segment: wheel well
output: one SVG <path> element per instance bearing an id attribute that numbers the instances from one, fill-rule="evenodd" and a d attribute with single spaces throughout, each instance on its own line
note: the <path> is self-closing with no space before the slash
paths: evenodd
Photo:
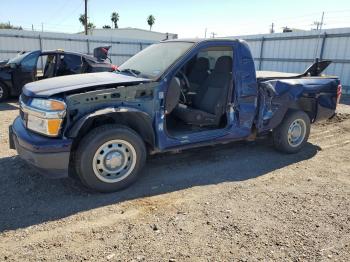
<path id="1" fill-rule="evenodd" d="M 124 112 L 122 113 L 118 112 L 104 115 L 100 115 L 86 120 L 75 137 L 72 147 L 73 152 L 78 145 L 80 140 L 88 133 L 93 129 L 100 126 L 108 124 L 118 124 L 122 126 L 126 126 L 130 128 L 136 132 L 142 139 L 145 143 L 147 147 L 152 149 L 155 144 L 155 140 L 154 133 L 151 121 L 148 116 L 142 114 L 138 112 Z"/>
<path id="2" fill-rule="evenodd" d="M 292 104 L 289 108 L 289 110 L 300 110 L 305 112 L 309 117 L 311 122 L 314 122 L 316 118 L 317 108 L 317 104 L 315 99 L 313 98 L 300 98 L 296 103 Z"/>

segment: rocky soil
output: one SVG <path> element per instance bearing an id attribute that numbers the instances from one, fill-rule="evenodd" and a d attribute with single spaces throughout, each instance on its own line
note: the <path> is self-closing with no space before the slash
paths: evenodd
<path id="1" fill-rule="evenodd" d="M 309 142 L 303 151 L 294 155 L 286 155 L 276 152 L 267 138 L 253 143 L 241 142 L 223 146 L 202 148 L 177 154 L 158 155 L 150 157 L 141 179 L 131 187 L 121 192 L 110 194 L 97 194 L 88 192 L 76 181 L 70 179 L 52 180 L 40 176 L 20 159 L 13 150 L 8 149 L 8 126 L 18 114 L 17 103 L 0 104 L 0 261 L 50 261 L 54 260 L 91 261 L 250 261 L 265 260 L 310 261 L 350 261 L 350 106 L 340 105 L 338 116 L 330 121 L 314 125 Z"/>

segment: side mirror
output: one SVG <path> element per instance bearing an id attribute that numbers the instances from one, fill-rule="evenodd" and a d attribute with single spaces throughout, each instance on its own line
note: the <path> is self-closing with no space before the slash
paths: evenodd
<path id="1" fill-rule="evenodd" d="M 168 87 L 168 89 L 166 93 L 165 102 L 165 112 L 166 114 L 170 114 L 178 104 L 179 102 L 180 97 L 181 93 L 181 86 L 179 78 L 175 77 L 173 77 Z"/>

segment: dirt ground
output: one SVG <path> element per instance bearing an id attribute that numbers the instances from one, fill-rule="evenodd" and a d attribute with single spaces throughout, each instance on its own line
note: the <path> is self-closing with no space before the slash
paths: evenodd
<path id="1" fill-rule="evenodd" d="M 8 126 L 18 114 L 17 104 L 13 102 L 0 104 L 0 261 L 50 261 L 54 260 L 91 261 L 241 261 L 274 260 L 301 261 L 350 261 L 350 106 L 340 105 L 338 118 L 313 126 L 309 142 L 303 151 L 294 155 L 286 155 L 276 152 L 267 138 L 253 143 L 243 142 L 188 151 L 178 154 L 169 154 L 150 157 L 140 180 L 131 187 L 121 192 L 110 194 L 93 194 L 83 189 L 79 183 L 70 179 L 52 180 L 40 176 L 20 159 L 13 150 L 8 149 Z"/>

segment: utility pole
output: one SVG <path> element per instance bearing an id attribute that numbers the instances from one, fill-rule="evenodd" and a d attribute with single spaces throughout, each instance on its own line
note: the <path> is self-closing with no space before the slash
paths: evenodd
<path id="1" fill-rule="evenodd" d="M 274 28 L 274 23 L 271 24 L 270 32 L 271 34 L 275 33 Z"/>
<path id="2" fill-rule="evenodd" d="M 214 38 L 216 37 L 214 36 L 218 35 L 214 32 L 211 33 L 213 39 Z"/>
<path id="3" fill-rule="evenodd" d="M 315 22 L 315 23 L 317 26 L 317 30 L 319 30 L 320 31 L 318 37 L 316 45 L 315 53 L 314 57 L 315 55 L 315 62 L 317 63 L 319 58 L 318 57 L 319 41 L 320 43 L 321 33 L 322 27 L 324 23 L 324 12 L 322 12 L 321 22 Z"/>
<path id="4" fill-rule="evenodd" d="M 41 26 L 41 30 L 43 33 L 44 29 L 44 26 L 42 21 Z"/>
<path id="5" fill-rule="evenodd" d="M 84 18 L 85 22 L 84 20 L 85 28 L 85 35 L 88 35 L 88 24 L 87 20 L 88 22 L 87 13 L 87 0 L 83 0 L 85 1 L 85 18 L 84 16 L 85 20 Z"/>
<path id="6" fill-rule="evenodd" d="M 324 12 L 322 12 L 321 23 L 320 24 L 320 28 L 319 28 L 321 31 L 324 21 Z"/>
<path id="7" fill-rule="evenodd" d="M 205 31 L 204 38 L 208 37 L 207 36 L 207 28 L 205 28 Z"/>
<path id="8" fill-rule="evenodd" d="M 324 12 L 322 12 L 322 14 L 321 21 L 316 21 L 315 20 L 314 25 L 316 25 L 316 29 L 317 31 L 322 29 L 322 27 L 324 23 Z"/>

